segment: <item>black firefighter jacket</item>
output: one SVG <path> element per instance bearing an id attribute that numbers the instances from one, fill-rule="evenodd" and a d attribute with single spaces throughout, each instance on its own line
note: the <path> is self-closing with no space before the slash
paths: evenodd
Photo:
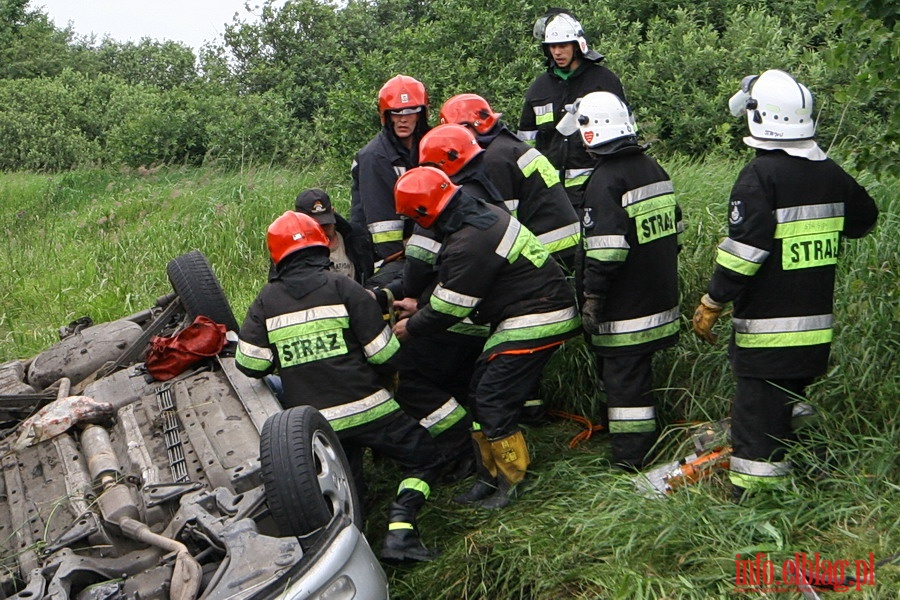
<path id="1" fill-rule="evenodd" d="M 385 323 L 378 305 L 359 284 L 347 277 L 324 269 L 329 259 L 311 264 L 301 256 L 295 261 L 290 260 L 308 251 L 301 251 L 285 258 L 285 263 L 262 289 L 250 307 L 240 330 L 236 362 L 239 369 L 250 377 L 262 377 L 278 369 L 284 386 L 284 406 L 311 405 L 320 410 L 336 431 L 366 425 L 400 408 L 391 393 L 380 385 L 378 375 L 396 371 L 391 361 L 399 348 L 399 342 Z"/>
<path id="2" fill-rule="evenodd" d="M 601 355 L 644 354 L 676 343 L 679 330 L 679 298 L 677 268 L 680 234 L 683 228 L 680 209 L 673 194 L 673 185 L 666 171 L 638 145 L 631 145 L 613 154 L 595 158 L 596 166 L 585 187 L 582 223 L 583 241 L 577 263 L 581 274 L 579 280 L 584 293 L 599 299 L 603 307 L 598 329 L 589 333 L 591 346 Z"/>
<path id="3" fill-rule="evenodd" d="M 540 348 L 573 337 L 581 328 L 573 294 L 560 268 L 532 233 L 502 209 L 460 192 L 454 198 L 438 219 L 436 226 L 443 231 L 440 250 L 437 258 L 438 282 L 427 304 L 409 319 L 408 328 L 410 335 L 427 335 L 444 330 L 468 317 L 476 324 L 489 325 L 491 333 L 485 344 L 483 356 L 514 350 Z"/>
<path id="4" fill-rule="evenodd" d="M 873 228 L 879 213 L 874 201 L 858 183 L 830 159 L 815 161 L 789 155 L 782 151 L 759 150 L 756 157 L 741 172 L 731 192 L 729 210 L 729 234 L 718 247 L 715 270 L 708 287 L 710 297 L 719 302 L 734 301 L 730 352 L 734 374 L 742 377 L 799 379 L 818 376 L 826 371 L 832 336 L 834 282 L 842 237 L 861 238 Z"/>

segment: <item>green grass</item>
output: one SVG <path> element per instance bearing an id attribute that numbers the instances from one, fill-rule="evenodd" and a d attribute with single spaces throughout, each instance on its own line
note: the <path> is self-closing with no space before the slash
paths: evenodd
<path id="1" fill-rule="evenodd" d="M 513 506 L 495 513 L 463 508 L 449 500 L 467 484 L 439 487 L 419 520 L 426 543 L 444 549 L 443 557 L 430 564 L 388 570 L 395 600 L 663 598 L 696 599 L 743 597 L 734 593 L 735 557 L 764 552 L 775 562 L 803 552 L 835 559 L 883 558 L 900 551 L 900 464 L 900 408 L 898 267 L 900 263 L 900 180 L 877 181 L 866 173 L 860 177 L 883 211 L 875 234 L 845 244 L 836 293 L 836 334 L 830 371 L 810 388 L 809 399 L 822 414 L 812 439 L 828 445 L 827 463 L 800 444 L 790 451 L 796 463 L 828 468 L 828 475 L 814 482 L 801 468 L 791 489 L 737 506 L 730 502 L 725 479 L 720 475 L 664 499 L 646 499 L 635 493 L 630 477 L 609 469 L 607 437 L 601 433 L 571 449 L 567 443 L 583 426 L 563 419 L 526 432 L 534 456 L 532 486 Z M 86 314 L 98 321 L 118 318 L 149 307 L 156 298 L 171 291 L 164 270 L 169 259 L 197 247 L 208 256 L 240 321 L 267 273 L 264 231 L 304 187 L 325 186 L 345 214 L 349 200 L 349 175 L 341 168 L 303 172 L 277 168 L 230 172 L 170 168 L 152 172 L 79 171 L 55 175 L 1 174 L 0 188 L 0 362 L 31 357 L 55 341 L 57 327 Z M 711 272 L 715 245 L 726 230 L 726 198 L 741 164 L 710 159 L 704 162 L 663 161 L 674 180 L 687 225 L 680 263 L 684 331 L 679 345 L 658 355 L 655 365 L 662 419 L 668 426 L 658 449 L 665 458 L 677 458 L 686 444 L 685 423 L 726 417 L 733 388 L 725 352 L 728 318 L 719 325 L 720 346 L 705 346 L 689 333 L 689 318 Z M 545 374 L 544 393 L 552 407 L 598 420 L 604 396 L 597 391 L 590 356 L 581 341 L 572 341 L 557 354 Z M 379 461 L 372 469 L 372 493 L 377 501 L 366 530 L 376 548 L 383 535 L 386 505 L 397 484 L 397 471 Z M 855 598 L 900 598 L 900 566 L 880 567 L 876 586 L 851 595 Z M 745 595 L 749 597 L 800 598 L 794 594 Z"/>

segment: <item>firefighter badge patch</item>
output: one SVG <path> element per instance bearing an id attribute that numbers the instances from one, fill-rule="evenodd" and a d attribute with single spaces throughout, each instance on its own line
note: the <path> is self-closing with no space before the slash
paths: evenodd
<path id="1" fill-rule="evenodd" d="M 743 208 L 743 203 L 739 200 L 732 200 L 730 204 L 729 217 L 729 222 L 733 225 L 737 225 L 741 223 L 744 219 Z"/>
<path id="2" fill-rule="evenodd" d="M 592 228 L 595 224 L 591 214 L 593 208 L 585 208 L 583 213 L 582 222 L 582 226 L 586 229 Z"/>

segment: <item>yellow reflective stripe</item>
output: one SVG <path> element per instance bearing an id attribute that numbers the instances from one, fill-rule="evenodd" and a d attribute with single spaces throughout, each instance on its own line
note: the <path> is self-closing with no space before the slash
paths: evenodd
<path id="1" fill-rule="evenodd" d="M 240 341 L 238 347 L 235 357 L 236 363 L 255 371 L 265 371 L 269 369 L 273 362 L 274 355 L 268 350 L 268 358 L 246 354 L 244 349 L 240 345 L 245 343 Z"/>
<path id="2" fill-rule="evenodd" d="M 622 206 L 626 208 L 632 205 L 639 203 L 655 197 L 674 193 L 674 188 L 672 182 L 667 180 L 646 185 L 627 192 L 621 197 Z M 672 205 L 676 202 L 671 199 Z"/>
<path id="3" fill-rule="evenodd" d="M 733 318 L 732 322 L 735 332 L 735 342 L 739 347 L 748 348 L 770 348 L 815 345 L 831 342 L 833 335 L 832 327 L 834 318 L 831 314 L 819 315 L 796 317 L 757 319 Z"/>
<path id="4" fill-rule="evenodd" d="M 790 473 L 791 463 L 786 461 L 779 462 L 759 461 L 731 456 L 730 459 L 730 470 L 734 473 L 738 473 L 755 477 L 782 477 Z"/>
<path id="5" fill-rule="evenodd" d="M 399 349 L 399 342 L 392 332 L 390 326 L 385 326 L 379 335 L 367 344 L 363 348 L 369 362 L 373 364 L 382 364 L 391 358 Z"/>
<path id="6" fill-rule="evenodd" d="M 320 411 L 332 427 L 336 431 L 363 424 L 368 423 L 399 409 L 399 406 L 390 392 L 383 388 L 373 394 L 363 399 L 332 407 L 320 409 Z"/>
<path id="7" fill-rule="evenodd" d="M 549 103 L 539 106 L 534 106 L 533 109 L 535 116 L 536 124 L 539 125 L 550 122 L 553 122 L 554 117 L 553 112 L 553 103 Z"/>
<path id="8" fill-rule="evenodd" d="M 757 272 L 770 253 L 767 251 L 726 237 L 717 247 L 716 263 L 729 270 L 745 275 L 752 276 Z"/>
<path id="9" fill-rule="evenodd" d="M 367 227 L 372 237 L 374 243 L 380 243 L 402 241 L 403 235 L 404 224 L 402 220 L 389 220 L 370 223 Z"/>
<path id="10" fill-rule="evenodd" d="M 284 327 L 295 325 L 308 323 L 319 320 L 329 320 L 338 321 L 343 317 L 349 317 L 349 313 L 343 304 L 338 304 L 334 305 L 326 305 L 279 315 L 266 319 L 266 328 L 270 333 Z"/>
<path id="11" fill-rule="evenodd" d="M 820 234 L 804 235 L 787 238 L 782 243 L 782 269 L 787 270 L 833 265 L 837 263 L 840 245 L 840 233 L 836 231 Z"/>
<path id="12" fill-rule="evenodd" d="M 249 359 L 257 359 L 269 361 L 273 360 L 274 356 L 270 348 L 256 346 L 245 341 L 239 339 L 238 346 L 238 351 Z"/>
<path id="13" fill-rule="evenodd" d="M 583 169 L 571 169 L 565 170 L 564 175 L 565 180 L 564 183 L 565 187 L 571 187 L 581 185 L 586 182 L 593 170 L 592 168 L 587 168 Z"/>
<path id="14" fill-rule="evenodd" d="M 679 330 L 679 311 L 677 306 L 671 309 L 652 315 L 632 319 L 600 323 L 596 332 L 592 332 L 591 339 L 592 344 L 599 347 L 618 347 L 641 344 L 660 339 L 676 334 Z"/>
<path id="15" fill-rule="evenodd" d="M 803 235 L 843 231 L 844 225 L 844 217 L 835 217 L 833 218 L 791 222 L 777 224 L 774 235 L 776 239 L 788 238 Z"/>
<path id="16" fill-rule="evenodd" d="M 463 419 L 466 414 L 466 410 L 457 402 L 455 398 L 451 397 L 446 403 L 419 421 L 419 424 L 427 430 L 434 437 L 445 431 Z"/>
<path id="17" fill-rule="evenodd" d="M 643 407 L 608 407 L 609 433 L 637 433 L 652 432 L 656 430 L 655 409 L 652 405 Z"/>
<path id="18" fill-rule="evenodd" d="M 388 524 L 389 531 L 398 530 L 413 530 L 414 528 L 412 524 L 407 522 L 393 522 Z"/>
<path id="19" fill-rule="evenodd" d="M 406 256 L 417 259 L 432 265 L 436 264 L 437 255 L 442 248 L 442 244 L 436 240 L 417 234 L 413 234 L 407 242 L 405 252 Z"/>
<path id="20" fill-rule="evenodd" d="M 430 495 L 430 487 L 427 482 L 417 478 L 408 478 L 403 480 L 402 480 L 398 487 L 397 495 L 398 495 L 407 490 L 417 491 L 423 494 L 427 500 Z"/>
<path id="21" fill-rule="evenodd" d="M 536 237 L 538 241 L 551 253 L 557 252 L 564 249 L 576 246 L 580 240 L 581 236 L 580 224 L 576 222 L 544 233 Z"/>
<path id="22" fill-rule="evenodd" d="M 565 309 L 549 313 L 525 315 L 506 319 L 500 323 L 495 331 L 487 341 L 484 347 L 485 351 L 503 343 L 518 341 L 538 341 L 542 339 L 560 336 L 578 330 L 581 326 L 581 319 L 575 306 Z"/>
<path id="23" fill-rule="evenodd" d="M 780 208 L 775 211 L 776 223 L 782 223 L 827 219 L 838 217 L 843 217 L 845 213 L 844 203 L 838 202 L 836 203 L 831 203 L 799 206 L 793 207 Z"/>
<path id="24" fill-rule="evenodd" d="M 538 172 L 548 189 L 559 182 L 559 173 L 546 157 L 536 149 L 530 149 L 518 159 L 517 163 L 525 178 L 530 177 L 534 172 Z"/>

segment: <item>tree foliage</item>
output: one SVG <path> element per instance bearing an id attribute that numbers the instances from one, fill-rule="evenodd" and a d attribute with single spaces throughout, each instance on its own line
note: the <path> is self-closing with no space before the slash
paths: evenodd
<path id="1" fill-rule="evenodd" d="M 385 80 L 401 72 L 420 79 L 429 88 L 432 122 L 442 101 L 456 93 L 475 92 L 485 96 L 515 130 L 527 85 L 545 68 L 538 42 L 531 36 L 532 23 L 548 6 L 529 0 L 502 0 L 489 4 L 476 0 L 349 0 L 343 3 L 320 0 L 262 0 L 254 20 L 237 19 L 227 25 L 221 42 L 205 46 L 197 57 L 186 45 L 143 39 L 137 43 L 76 38 L 69 29 L 58 29 L 26 0 L 0 0 L 0 92 L 14 103 L 1 108 L 4 120 L 18 118 L 19 123 L 0 123 L 7 135 L 24 135 L 9 142 L 1 168 L 64 168 L 80 163 L 217 162 L 230 166 L 241 160 L 293 162 L 336 160 L 348 165 L 354 153 L 379 129 L 375 95 Z M 590 44 L 606 55 L 606 64 L 622 77 L 643 136 L 656 144 L 656 152 L 697 156 L 710 152 L 741 153 L 745 123 L 729 116 L 725 104 L 743 76 L 775 67 L 792 72 L 813 90 L 820 112 L 819 141 L 863 168 L 890 169 L 897 164 L 898 151 L 896 7 L 885 0 L 704 0 L 686 4 L 669 0 L 635 0 L 624 4 L 603 0 L 573 0 L 566 5 L 582 20 Z M 30 103 L 14 91 L 18 85 L 49 90 L 47 98 L 93 107 L 87 120 L 78 110 Z M 54 142 L 25 151 L 38 138 Z M 109 107 L 93 101 L 103 97 Z"/>

